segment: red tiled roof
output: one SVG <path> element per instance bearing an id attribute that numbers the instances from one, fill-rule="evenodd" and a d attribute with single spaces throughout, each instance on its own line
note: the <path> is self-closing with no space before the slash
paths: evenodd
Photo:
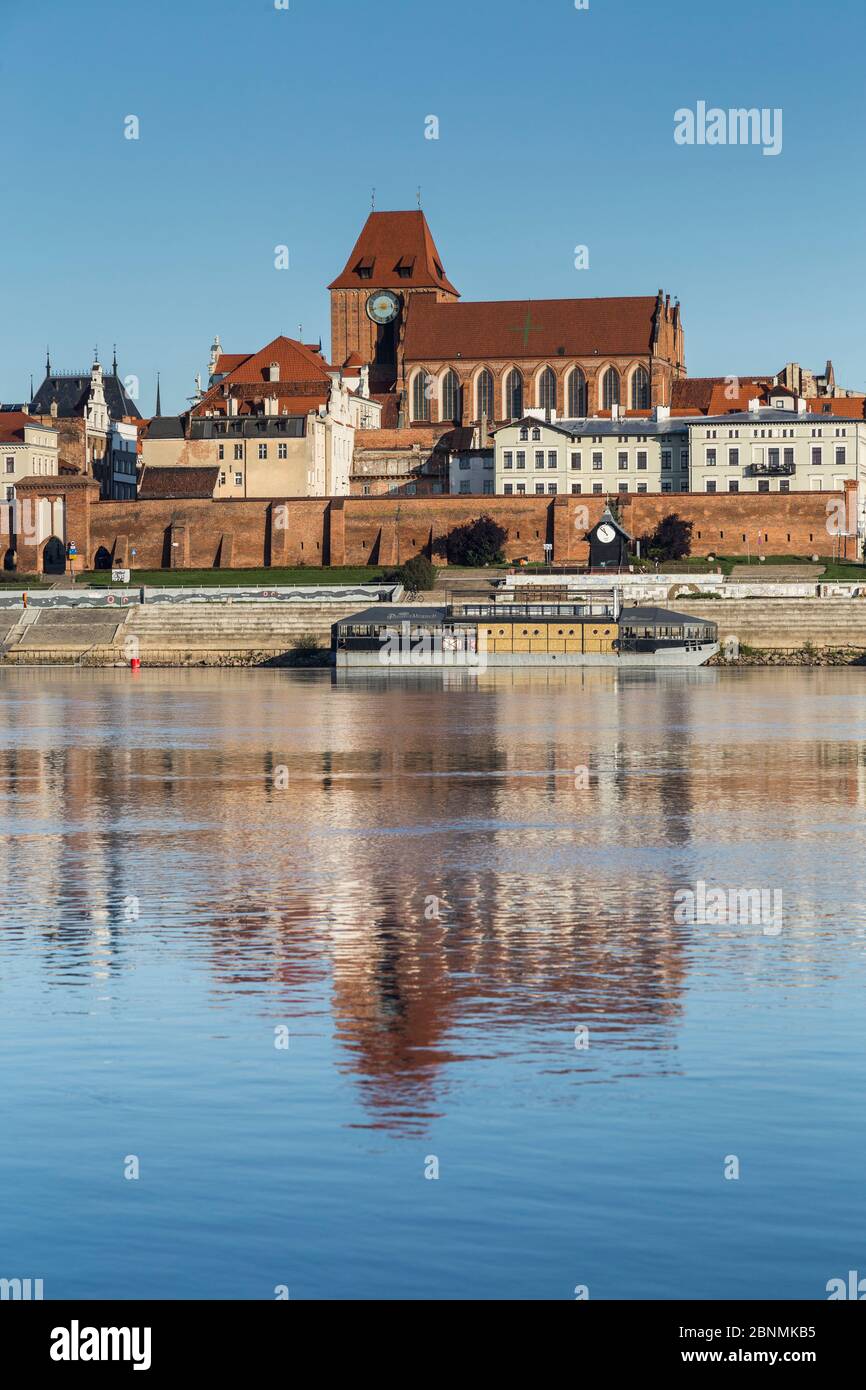
<path id="1" fill-rule="evenodd" d="M 357 352 L 353 351 L 346 359 L 343 365 L 344 369 L 354 367 L 360 367 L 364 365 L 364 360 Z"/>
<path id="2" fill-rule="evenodd" d="M 52 428 L 47 425 L 43 425 L 41 421 L 32 417 L 25 412 L 17 411 L 2 411 L 0 415 L 0 441 L 10 442 L 23 442 L 25 427 L 32 426 L 38 428 Z"/>
<path id="3" fill-rule="evenodd" d="M 214 375 L 226 375 L 234 370 L 249 359 L 250 354 L 234 354 L 222 353 L 218 359 L 214 369 Z"/>
<path id="4" fill-rule="evenodd" d="M 371 291 L 378 288 L 402 289 L 421 288 L 438 288 L 459 294 L 442 270 L 442 263 L 423 211 L 371 211 L 342 273 L 331 284 L 328 289 L 368 287 Z M 410 274 L 401 276 L 398 272 L 398 265 L 410 270 Z M 358 270 L 363 266 L 371 273 L 362 277 Z"/>
<path id="5" fill-rule="evenodd" d="M 220 469 L 216 466 L 184 467 L 159 467 L 149 466 L 144 469 L 139 485 L 138 495 L 141 500 L 212 499 Z"/>
<path id="6" fill-rule="evenodd" d="M 238 365 L 230 371 L 226 377 L 208 390 L 192 410 L 197 416 L 211 409 L 219 409 L 227 391 L 234 387 L 275 386 L 277 390 L 268 393 L 281 395 L 293 386 L 297 387 L 303 383 L 320 384 L 323 400 L 327 400 L 330 382 L 328 365 L 318 352 L 305 345 L 280 335 L 257 353 L 240 358 Z M 280 382 L 269 383 L 268 369 L 274 362 L 280 367 Z M 219 361 L 226 360 L 227 355 L 223 354 Z"/>
<path id="7" fill-rule="evenodd" d="M 731 375 L 726 377 L 686 378 L 675 381 L 672 386 L 671 397 L 671 408 L 687 409 L 695 413 L 707 413 L 718 414 L 747 408 L 749 399 L 753 399 L 759 387 L 769 382 L 770 377 L 738 376 Z M 733 389 L 732 382 L 740 388 L 735 395 L 729 394 Z"/>
<path id="8" fill-rule="evenodd" d="M 645 355 L 650 351 L 657 297 L 649 297 L 450 303 L 440 303 L 427 296 L 413 296 L 409 303 L 404 348 L 407 361 L 448 360 L 458 356 L 474 360 L 571 357 L 582 356 Z"/>

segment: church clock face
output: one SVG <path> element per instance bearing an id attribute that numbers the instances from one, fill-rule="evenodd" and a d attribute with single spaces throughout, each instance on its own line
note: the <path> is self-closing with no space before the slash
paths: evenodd
<path id="1" fill-rule="evenodd" d="M 381 325 L 386 325 L 392 322 L 397 316 L 400 310 L 400 301 L 398 296 L 390 290 L 384 290 L 373 293 L 369 296 L 366 303 L 366 311 L 369 318 L 375 323 Z"/>
<path id="2" fill-rule="evenodd" d="M 610 544 L 615 540 L 616 533 L 613 527 L 606 523 L 599 526 L 597 533 L 597 537 L 600 542 L 605 545 Z"/>

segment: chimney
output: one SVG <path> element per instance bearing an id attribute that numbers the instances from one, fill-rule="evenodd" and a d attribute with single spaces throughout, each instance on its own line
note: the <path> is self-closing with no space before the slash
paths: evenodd
<path id="1" fill-rule="evenodd" d="M 238 402 L 236 397 L 229 395 L 227 399 L 227 412 L 230 417 L 235 417 L 238 413 Z"/>
<path id="2" fill-rule="evenodd" d="M 750 413 L 759 413 L 761 406 L 761 401 L 757 398 L 749 399 L 748 408 Z"/>
<path id="3" fill-rule="evenodd" d="M 268 380 L 271 382 L 279 382 L 280 378 L 280 372 L 279 363 L 273 362 L 269 365 L 268 374 Z"/>
<path id="4" fill-rule="evenodd" d="M 360 386 L 359 391 L 361 396 L 366 399 L 370 399 L 369 378 L 369 365 L 363 365 L 360 370 Z"/>
<path id="5" fill-rule="evenodd" d="M 807 401 L 802 397 L 798 397 L 796 402 L 797 414 L 803 415 L 807 413 L 808 409 Z"/>
<path id="6" fill-rule="evenodd" d="M 670 419 L 670 407 L 666 405 L 658 405 L 654 407 L 653 418 L 656 422 Z"/>

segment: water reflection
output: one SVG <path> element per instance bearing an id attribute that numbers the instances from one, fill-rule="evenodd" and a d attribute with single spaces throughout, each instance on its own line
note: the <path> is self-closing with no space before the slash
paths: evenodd
<path id="1" fill-rule="evenodd" d="M 263 1017 L 316 1020 L 335 1039 L 337 1067 L 353 1079 L 369 1125 L 422 1133 L 460 1083 L 462 1062 L 510 1058 L 568 1086 L 677 1069 L 678 1030 L 690 982 L 710 978 L 724 991 L 790 987 L 834 977 L 863 946 L 862 817 L 865 789 L 860 678 L 849 673 L 585 672 L 303 673 L 83 673 L 20 671 L 0 676 L 0 871 L 6 887 L 0 915 L 7 949 L 35 956 L 51 986 L 103 987 L 156 952 L 168 974 L 205 966 L 214 1002 L 241 997 Z M 673 894 L 698 880 L 785 886 L 787 930 L 771 945 L 756 932 L 675 926 Z M 571 1038 L 583 1024 L 605 1045 L 579 1054 Z"/>

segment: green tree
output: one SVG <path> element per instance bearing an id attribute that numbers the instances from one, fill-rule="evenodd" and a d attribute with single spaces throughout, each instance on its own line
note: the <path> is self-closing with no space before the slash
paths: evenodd
<path id="1" fill-rule="evenodd" d="M 455 528 L 437 545 L 437 553 L 444 553 L 450 563 L 471 567 L 478 567 L 500 563 L 504 560 L 503 546 L 508 532 L 490 517 L 485 515 Z"/>

